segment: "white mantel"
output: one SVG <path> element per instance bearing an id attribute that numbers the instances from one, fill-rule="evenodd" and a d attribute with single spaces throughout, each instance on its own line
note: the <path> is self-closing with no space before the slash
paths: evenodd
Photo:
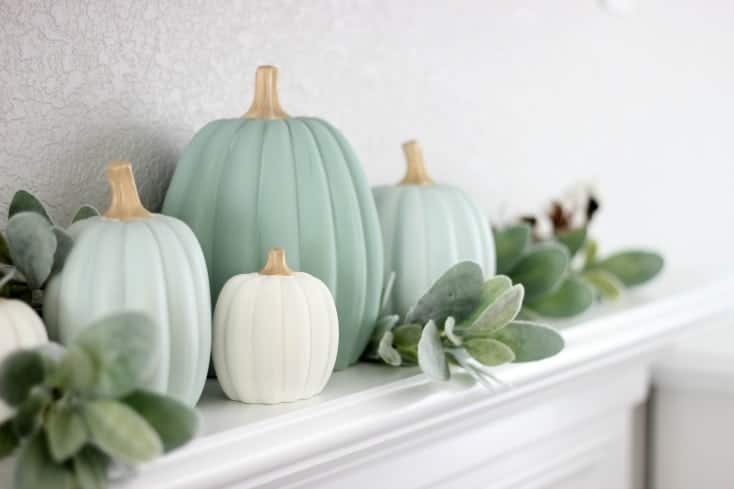
<path id="1" fill-rule="evenodd" d="M 671 339 L 688 328 L 705 326 L 733 308 L 734 277 L 696 280 L 689 273 L 668 273 L 654 284 L 629 294 L 621 304 L 597 307 L 594 312 L 562 329 L 568 346 L 560 355 L 542 362 L 498 368 L 495 374 L 513 387 L 491 394 L 460 372 L 448 383 L 433 383 L 416 369 L 363 364 L 335 374 L 323 394 L 311 400 L 271 407 L 240 404 L 226 400 L 212 380 L 199 406 L 204 432 L 188 446 L 139 470 L 138 475 L 115 486 L 121 488 L 353 488 L 456 488 L 620 489 L 641 487 L 643 457 L 639 408 L 647 399 L 650 361 Z"/>

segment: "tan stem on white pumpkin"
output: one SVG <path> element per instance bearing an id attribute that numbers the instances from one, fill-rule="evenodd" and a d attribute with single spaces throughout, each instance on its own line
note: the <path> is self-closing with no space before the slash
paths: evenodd
<path id="1" fill-rule="evenodd" d="M 425 165 L 421 147 L 417 141 L 411 140 L 403 144 L 403 148 L 406 160 L 406 173 L 403 179 L 400 181 L 400 185 L 423 185 L 432 184 L 433 181 L 428 174 Z"/>
<path id="2" fill-rule="evenodd" d="M 266 265 L 259 273 L 263 275 L 281 275 L 285 276 L 292 275 L 293 271 L 288 266 L 286 262 L 285 250 L 281 248 L 274 248 L 269 251 Z"/>
<path id="3" fill-rule="evenodd" d="M 131 163 L 127 161 L 113 161 L 108 164 L 107 169 L 107 176 L 111 191 L 111 199 L 110 206 L 103 215 L 108 218 L 123 220 L 123 221 L 151 217 L 151 215 L 143 206 L 141 202 L 134 178 Z"/>
<path id="4" fill-rule="evenodd" d="M 257 67 L 255 83 L 255 91 L 253 101 L 249 109 L 244 115 L 245 118 L 268 119 L 283 119 L 289 117 L 287 113 L 283 111 L 279 103 L 277 81 L 277 67 L 265 65 Z"/>

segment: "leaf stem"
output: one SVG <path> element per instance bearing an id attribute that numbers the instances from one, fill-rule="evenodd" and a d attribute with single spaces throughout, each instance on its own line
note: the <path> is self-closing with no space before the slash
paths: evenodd
<path id="1" fill-rule="evenodd" d="M 11 267 L 5 276 L 1 279 L 0 280 L 0 291 L 15 277 L 16 273 L 16 269 L 15 267 Z"/>

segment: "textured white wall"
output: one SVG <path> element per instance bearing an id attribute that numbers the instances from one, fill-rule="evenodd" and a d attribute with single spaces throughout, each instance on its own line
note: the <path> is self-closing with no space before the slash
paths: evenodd
<path id="1" fill-rule="evenodd" d="M 734 149 L 730 118 L 734 111 L 734 65 L 730 51 L 734 38 L 734 6 L 730 1 L 638 0 L 636 11 L 621 17 L 606 12 L 596 0 L 415 1 L 163 0 L 112 1 L 100 0 L 0 0 L 0 211 L 2 215 L 13 192 L 22 186 L 38 192 L 58 219 L 67 221 L 77 206 L 86 201 L 103 208 L 107 197 L 102 168 L 109 159 L 133 159 L 146 204 L 156 209 L 181 149 L 199 127 L 212 118 L 241 115 L 249 104 L 256 64 L 271 63 L 281 68 L 281 101 L 289 113 L 322 116 L 341 128 L 354 145 L 373 183 L 396 181 L 402 174 L 401 141 L 413 137 L 421 139 L 434 178 L 465 186 L 487 210 L 533 208 L 578 179 L 594 179 L 607 203 L 595 229 L 607 246 L 644 243 L 664 249 L 673 260 L 699 265 L 719 265 L 733 245 L 731 195 Z"/>

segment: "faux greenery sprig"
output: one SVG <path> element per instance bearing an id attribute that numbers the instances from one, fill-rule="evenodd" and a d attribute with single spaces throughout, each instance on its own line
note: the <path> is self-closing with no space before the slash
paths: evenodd
<path id="1" fill-rule="evenodd" d="M 99 489 L 107 486 L 108 471 L 113 464 L 134 464 L 148 461 L 189 441 L 194 435 L 198 421 L 195 411 L 173 398 L 141 389 L 153 371 L 156 358 L 155 328 L 150 317 L 137 313 L 120 313 L 98 321 L 83 330 L 65 351 L 61 346 L 51 343 L 34 350 L 21 350 L 10 354 L 0 366 L 0 397 L 15 410 L 13 417 L 0 424 L 0 459 L 19 451 L 13 484 L 18 489 Z"/>
<path id="2" fill-rule="evenodd" d="M 18 298 L 38 308 L 39 299 L 33 294 L 42 288 L 51 274 L 61 269 L 73 243 L 71 236 L 63 229 L 55 224 L 41 202 L 29 192 L 22 190 L 15 194 L 9 206 L 8 221 L 5 236 L 0 233 L 0 297 Z M 75 215 L 73 222 L 99 214 L 92 206 L 83 206 Z"/>
<path id="3" fill-rule="evenodd" d="M 522 218 L 524 222 L 494 230 L 498 273 L 505 273 L 515 282 L 524 284 L 526 291 L 526 301 L 521 316 L 530 317 L 568 318 L 583 313 L 597 300 L 620 298 L 625 288 L 643 284 L 651 280 L 662 270 L 664 263 L 663 257 L 654 252 L 645 250 L 626 250 L 602 259 L 597 258 L 597 243 L 588 236 L 588 227 L 600 207 L 598 199 L 590 193 L 570 205 L 559 201 L 553 202 L 546 216 L 541 217 L 549 222 L 550 233 L 540 233 L 537 228 L 539 219 L 535 217 Z"/>
<path id="4" fill-rule="evenodd" d="M 526 362 L 540 360 L 555 355 L 564 348 L 564 339 L 552 328 L 536 323 L 516 320 L 523 303 L 524 288 L 521 284 L 514 285 L 507 276 L 497 276 L 484 283 L 481 268 L 475 263 L 466 261 L 457 264 L 444 273 L 402 319 L 397 315 L 385 315 L 380 318 L 365 355 L 368 360 L 381 360 L 392 366 L 416 364 L 430 377 L 436 380 L 448 380 L 451 374 L 449 365 L 453 363 L 461 366 L 477 380 L 490 389 L 497 380 L 487 368 L 513 362 Z M 383 293 L 383 311 L 390 293 L 392 279 Z"/>

